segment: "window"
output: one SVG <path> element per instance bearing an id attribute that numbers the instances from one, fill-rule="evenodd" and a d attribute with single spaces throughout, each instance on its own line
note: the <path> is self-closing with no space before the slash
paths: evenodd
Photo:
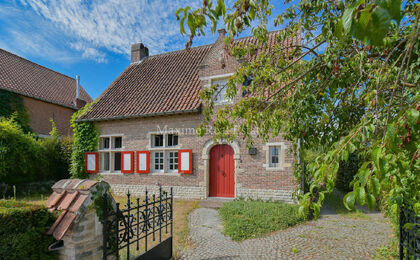
<path id="1" fill-rule="evenodd" d="M 100 149 L 109 149 L 110 147 L 110 141 L 109 137 L 102 137 L 104 138 L 100 138 Z"/>
<path id="2" fill-rule="evenodd" d="M 168 152 L 168 170 L 170 171 L 174 171 L 178 170 L 178 152 Z"/>
<path id="3" fill-rule="evenodd" d="M 121 169 L 121 152 L 116 152 L 114 155 L 114 170 L 116 171 L 120 171 Z"/>
<path id="4" fill-rule="evenodd" d="M 163 145 L 163 135 L 154 135 L 153 138 L 153 147 L 163 147 L 164 143 Z"/>
<path id="5" fill-rule="evenodd" d="M 113 144 L 114 142 L 114 148 L 119 149 L 117 148 L 122 148 L 122 137 L 114 137 L 113 140 L 114 138 L 113 142 L 114 140 Z"/>
<path id="6" fill-rule="evenodd" d="M 150 142 L 151 144 L 152 154 L 151 152 L 152 160 L 151 167 L 154 172 L 178 172 L 178 159 L 179 139 L 179 135 L 176 133 L 162 133 L 157 134 L 152 134 Z"/>
<path id="7" fill-rule="evenodd" d="M 217 88 L 215 91 L 214 96 L 213 98 L 215 103 L 220 103 L 229 102 L 229 99 L 226 97 L 227 93 L 226 94 L 227 88 L 227 83 L 228 79 L 224 79 L 222 80 L 216 80 L 212 82 L 212 85 L 216 86 Z"/>
<path id="8" fill-rule="evenodd" d="M 162 152 L 154 152 L 154 160 L 153 162 L 154 166 L 154 170 L 157 171 L 163 171 L 164 167 L 164 153 Z"/>
<path id="9" fill-rule="evenodd" d="M 269 149 L 269 166 L 272 168 L 276 168 L 280 166 L 280 155 L 281 150 L 280 146 L 270 146 Z"/>
<path id="10" fill-rule="evenodd" d="M 103 136 L 105 137 L 100 137 L 99 142 L 99 157 L 100 161 L 99 166 L 100 171 L 105 172 L 121 171 L 121 151 L 123 148 L 123 140 L 122 136 Z"/>
<path id="11" fill-rule="evenodd" d="M 177 146 L 178 144 L 178 135 L 172 134 L 168 134 L 167 137 L 167 146 L 169 147 L 173 146 Z"/>

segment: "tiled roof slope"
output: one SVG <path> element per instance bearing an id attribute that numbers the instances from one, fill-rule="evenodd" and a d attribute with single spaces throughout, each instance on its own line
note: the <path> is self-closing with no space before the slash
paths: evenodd
<path id="1" fill-rule="evenodd" d="M 211 46 L 207 45 L 198 47 L 151 56 L 138 63 L 133 63 L 126 68 L 120 75 L 105 91 L 99 98 L 98 102 L 92 105 L 91 110 L 78 119 L 80 120 L 111 119 L 133 117 L 139 117 L 152 114 L 171 113 L 176 113 L 190 111 L 197 111 L 200 107 L 201 102 L 199 97 L 200 87 L 200 82 L 198 74 L 199 70 L 199 65 L 207 53 Z"/>
<path id="2" fill-rule="evenodd" d="M 49 69 L 6 51 L 0 48 L 0 89 L 3 89 L 26 96 L 52 103 L 69 107 L 74 107 L 73 103 L 72 103 L 76 95 L 76 84 L 75 79 Z M 88 102 L 92 102 L 92 100 L 88 93 L 81 87 L 80 94 L 80 98 Z"/>
<path id="3" fill-rule="evenodd" d="M 129 65 L 111 85 L 102 93 L 97 103 L 93 104 L 91 110 L 77 119 L 80 121 L 88 121 L 130 118 L 171 113 L 177 113 L 198 111 L 201 105 L 200 95 L 201 87 L 199 76 L 199 67 L 206 57 L 213 45 L 206 45 L 183 50 L 146 57 L 143 61 Z M 246 37 L 234 40 L 239 43 L 249 44 L 257 42 L 254 37 Z M 268 38 L 268 42 L 270 46 L 274 45 L 276 37 L 281 31 L 274 31 L 269 33 Z M 286 41 L 284 45 L 292 45 L 298 42 L 297 37 Z"/>
<path id="4" fill-rule="evenodd" d="M 61 211 L 61 213 L 55 222 L 48 231 L 47 234 L 52 235 L 56 239 L 60 241 L 70 226 L 81 213 L 81 208 L 86 200 L 89 198 L 90 191 L 98 182 L 91 180 L 69 179 L 63 179 L 54 184 L 52 188 L 54 191 L 48 199 L 46 204 L 50 211 Z"/>

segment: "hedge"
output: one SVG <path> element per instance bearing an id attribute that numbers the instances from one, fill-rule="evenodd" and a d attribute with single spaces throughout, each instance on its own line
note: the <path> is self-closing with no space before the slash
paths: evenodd
<path id="1" fill-rule="evenodd" d="M 48 211 L 44 206 L 30 204 L 23 202 L 8 200 L 0 200 L 0 259 L 57 259 L 57 253 L 48 251 L 48 246 L 52 244 L 54 240 L 52 236 L 46 235 L 46 231 L 49 229 L 56 219 L 56 216 Z"/>
<path id="2" fill-rule="evenodd" d="M 69 169 L 71 149 L 71 140 L 67 139 L 60 139 L 56 137 L 42 139 L 31 133 L 25 133 L 18 123 L 12 118 L 8 119 L 0 117 L 0 183 L 15 184 L 46 180 L 56 180 L 69 177 Z"/>

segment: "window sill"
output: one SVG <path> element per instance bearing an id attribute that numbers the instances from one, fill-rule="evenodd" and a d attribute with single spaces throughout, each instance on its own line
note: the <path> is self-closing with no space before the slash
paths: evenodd
<path id="1" fill-rule="evenodd" d="M 148 148 L 148 150 L 153 151 L 159 151 L 174 150 L 178 150 L 182 147 L 179 145 L 178 146 L 166 147 L 152 147 Z"/>
<path id="2" fill-rule="evenodd" d="M 154 176 L 181 176 L 181 174 L 177 172 L 152 172 L 150 173 L 149 174 L 149 175 Z"/>
<path id="3" fill-rule="evenodd" d="M 267 171 L 282 171 L 284 170 L 284 166 L 282 165 L 275 167 L 269 166 L 269 164 L 263 164 L 263 166 L 266 170 Z"/>
<path id="4" fill-rule="evenodd" d="M 102 175 L 124 175 L 124 174 L 120 172 L 122 171 L 116 171 L 112 172 L 108 171 L 99 171 L 98 173 Z"/>

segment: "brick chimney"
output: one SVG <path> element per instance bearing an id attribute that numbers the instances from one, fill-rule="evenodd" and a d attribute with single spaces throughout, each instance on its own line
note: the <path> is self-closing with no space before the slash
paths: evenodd
<path id="1" fill-rule="evenodd" d="M 131 63 L 138 62 L 145 58 L 149 56 L 149 51 L 147 47 L 146 47 L 141 43 L 136 43 L 131 46 Z"/>

